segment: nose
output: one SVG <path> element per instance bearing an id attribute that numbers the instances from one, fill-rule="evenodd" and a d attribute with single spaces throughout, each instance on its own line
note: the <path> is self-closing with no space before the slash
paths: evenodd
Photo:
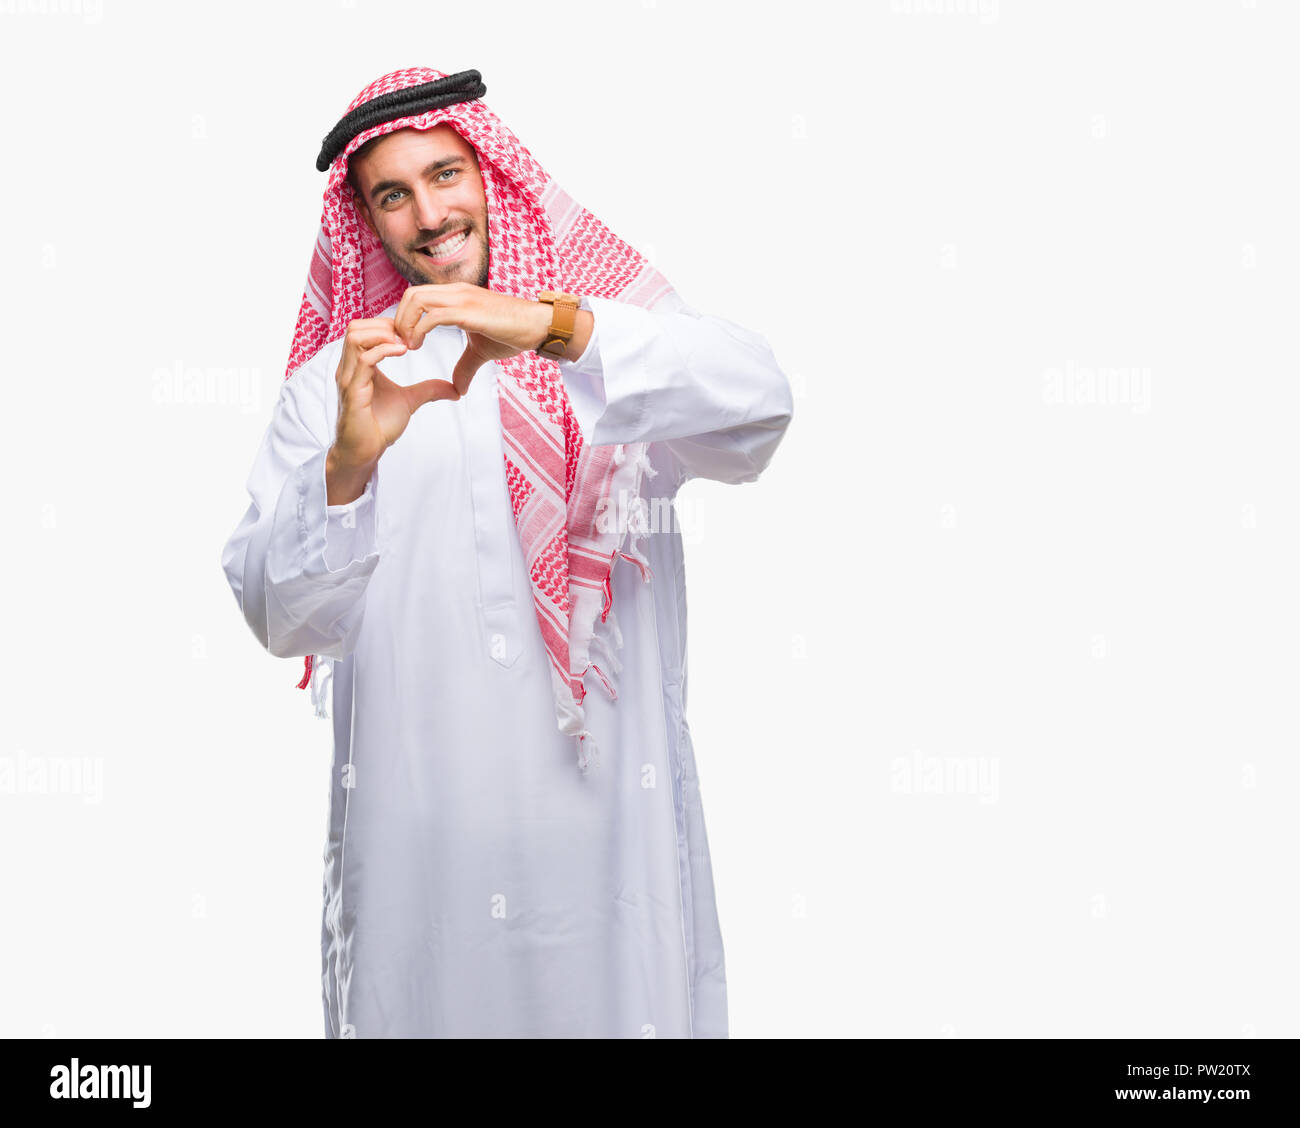
<path id="1" fill-rule="evenodd" d="M 413 190 L 413 201 L 415 208 L 414 218 L 421 230 L 436 234 L 446 222 L 450 210 L 440 198 L 438 193 L 422 183 L 418 183 Z"/>

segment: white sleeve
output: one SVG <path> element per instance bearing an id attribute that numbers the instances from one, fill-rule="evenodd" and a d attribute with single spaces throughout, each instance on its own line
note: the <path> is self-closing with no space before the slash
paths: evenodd
<path id="1" fill-rule="evenodd" d="M 680 469 L 679 478 L 700 477 L 731 483 L 755 481 L 769 463 L 793 415 L 793 399 L 789 381 L 779 366 L 766 339 L 723 318 L 704 315 L 684 305 L 678 312 L 661 312 L 609 299 L 583 296 L 582 305 L 593 313 L 594 330 L 581 358 L 558 363 L 570 397 L 585 404 L 596 420 L 589 439 L 594 445 L 660 441 L 672 453 Z"/>
<path id="2" fill-rule="evenodd" d="M 324 397 L 326 384 L 320 373 L 335 352 L 327 348 L 285 380 L 246 485 L 252 502 L 222 551 L 222 565 L 242 613 L 262 646 L 278 658 L 315 654 L 341 660 L 353 651 L 363 618 L 366 587 L 381 555 L 378 541 L 379 469 L 377 465 L 362 495 L 347 505 L 328 506 L 324 465 L 332 440 Z"/>

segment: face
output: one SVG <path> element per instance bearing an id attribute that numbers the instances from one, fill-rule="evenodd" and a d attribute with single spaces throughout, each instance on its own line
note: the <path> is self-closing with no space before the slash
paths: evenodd
<path id="1" fill-rule="evenodd" d="M 412 285 L 467 282 L 484 287 L 488 285 L 489 259 L 486 201 L 475 150 L 451 125 L 442 124 L 427 130 L 400 129 L 371 140 L 351 155 L 349 166 L 357 210 L 384 248 L 395 269 Z"/>

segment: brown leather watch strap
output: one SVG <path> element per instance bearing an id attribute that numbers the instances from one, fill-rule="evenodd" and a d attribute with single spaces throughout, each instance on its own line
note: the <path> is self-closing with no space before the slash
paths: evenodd
<path id="1" fill-rule="evenodd" d="M 544 291 L 538 294 L 537 301 L 552 305 L 552 319 L 550 328 L 544 342 L 536 348 L 536 352 L 556 358 L 563 358 L 576 328 L 576 316 L 580 300 L 577 296 L 555 291 Z"/>

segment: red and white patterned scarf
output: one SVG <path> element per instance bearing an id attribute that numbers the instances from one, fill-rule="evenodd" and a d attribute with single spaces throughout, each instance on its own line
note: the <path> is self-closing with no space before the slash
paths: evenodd
<path id="1" fill-rule="evenodd" d="M 611 700 L 618 697 L 611 676 L 622 668 L 614 654 L 623 642 L 612 612 L 611 569 L 616 552 L 639 566 L 643 580 L 650 580 L 649 564 L 632 542 L 649 532 L 641 486 L 642 473 L 653 475 L 643 442 L 594 447 L 583 439 L 555 360 L 528 351 L 496 362 L 506 377 L 498 382 L 506 477 L 519 538 L 530 576 L 537 621 L 549 660 L 559 732 L 576 737 L 579 767 L 585 774 L 598 754 L 584 719 L 585 674 L 593 669 Z M 409 283 L 394 269 L 381 244 L 358 217 L 346 179 L 348 156 L 371 138 L 402 128 L 427 129 L 446 122 L 476 150 L 486 198 L 490 257 L 488 289 L 530 300 L 546 289 L 618 300 L 646 308 L 677 309 L 682 303 L 668 282 L 644 257 L 566 194 L 480 98 L 386 121 L 353 137 L 330 165 L 321 222 L 288 361 L 285 379 L 329 342 L 343 335 L 352 319 L 375 317 L 399 300 Z M 444 78 L 444 73 L 423 67 L 391 72 L 367 86 L 350 102 L 347 113 L 379 95 Z M 308 655 L 300 689 L 312 682 L 314 656 Z M 591 658 L 593 647 L 604 649 L 607 671 Z M 597 618 L 606 630 L 597 636 Z"/>

